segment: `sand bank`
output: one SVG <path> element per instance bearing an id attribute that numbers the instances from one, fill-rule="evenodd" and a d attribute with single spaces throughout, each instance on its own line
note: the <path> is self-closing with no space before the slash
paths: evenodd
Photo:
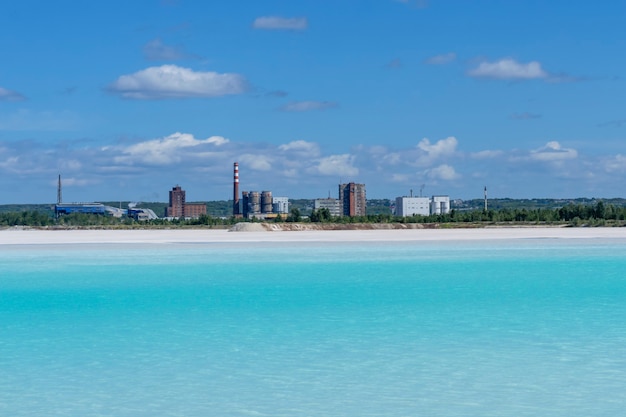
<path id="1" fill-rule="evenodd" d="M 441 229 L 377 230 L 352 230 L 330 231 L 309 230 L 303 231 L 235 231 L 203 229 L 143 230 L 55 230 L 9 229 L 0 230 L 0 245 L 22 245 L 124 243 L 200 243 L 239 242 L 328 242 L 441 241 L 499 240 L 504 239 L 589 239 L 594 238 L 626 240 L 626 228 L 574 228 L 524 227 L 520 228 Z"/>

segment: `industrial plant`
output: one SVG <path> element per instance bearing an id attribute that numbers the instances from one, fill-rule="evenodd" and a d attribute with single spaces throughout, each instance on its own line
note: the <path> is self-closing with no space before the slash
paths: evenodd
<path id="1" fill-rule="evenodd" d="M 240 191 L 239 163 L 234 161 L 233 170 L 233 194 L 232 217 L 237 218 L 271 220 L 288 215 L 290 211 L 290 203 L 288 197 L 274 197 L 272 191 Z M 365 184 L 349 182 L 338 184 L 338 198 L 322 198 L 314 200 L 314 210 L 325 209 L 333 217 L 345 217 L 365 216 L 367 202 Z M 159 218 L 152 209 L 137 208 L 138 203 L 130 203 L 126 209 L 104 205 L 96 202 L 82 203 L 63 203 L 61 178 L 59 174 L 57 194 L 57 203 L 54 208 L 56 216 L 76 213 L 110 215 L 116 217 L 130 217 L 136 220 L 149 220 Z M 431 197 L 421 197 L 421 189 L 419 197 L 410 196 L 396 197 L 393 214 L 404 217 L 419 215 L 424 216 L 446 214 L 451 210 L 449 196 L 435 195 Z M 169 192 L 169 202 L 163 213 L 164 219 L 193 219 L 207 214 L 207 203 L 187 203 L 186 192 L 180 185 L 175 185 Z"/>
<path id="2" fill-rule="evenodd" d="M 62 198 L 62 186 L 61 175 L 58 176 L 57 197 L 57 202 L 54 207 L 55 216 L 58 218 L 58 216 L 76 213 L 91 214 L 110 215 L 118 218 L 125 217 L 129 217 L 139 221 L 157 219 L 158 217 L 153 210 L 145 208 L 136 208 L 137 203 L 132 203 L 128 204 L 128 208 L 124 209 L 105 205 L 101 203 L 90 202 L 88 203 L 63 203 Z"/>

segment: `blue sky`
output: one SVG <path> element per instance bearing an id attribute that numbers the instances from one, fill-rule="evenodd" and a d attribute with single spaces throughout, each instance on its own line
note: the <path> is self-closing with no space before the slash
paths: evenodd
<path id="1" fill-rule="evenodd" d="M 336 196 L 338 182 L 365 182 L 369 198 L 393 198 L 423 189 L 424 195 L 445 194 L 454 199 L 480 198 L 486 185 L 491 197 L 532 198 L 624 197 L 626 178 L 626 36 L 626 1 L 607 1 L 596 4 L 584 1 L 351 0 L 215 1 L 161 0 L 89 2 L 24 0 L 5 4 L 0 17 L 0 182 L 4 190 L 0 204 L 55 202 L 57 176 L 62 174 L 64 201 L 167 201 L 168 189 L 181 184 L 189 201 L 231 199 L 232 163 L 240 162 L 241 190 L 272 190 L 274 194 L 298 198 Z"/>

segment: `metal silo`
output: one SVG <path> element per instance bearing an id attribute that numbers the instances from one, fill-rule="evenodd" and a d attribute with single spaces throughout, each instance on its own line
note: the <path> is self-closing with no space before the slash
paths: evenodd
<path id="1" fill-rule="evenodd" d="M 254 191 L 249 193 L 249 212 L 252 213 L 260 213 L 261 211 L 261 196 L 259 192 L 258 191 Z"/>
<path id="2" fill-rule="evenodd" d="M 272 213 L 273 211 L 273 207 L 272 205 L 273 201 L 272 196 L 272 192 L 270 191 L 263 191 L 261 195 L 261 212 L 266 214 L 268 213 Z"/>

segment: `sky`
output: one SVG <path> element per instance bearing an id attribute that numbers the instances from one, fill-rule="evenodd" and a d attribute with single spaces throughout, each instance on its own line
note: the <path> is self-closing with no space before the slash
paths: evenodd
<path id="1" fill-rule="evenodd" d="M 58 175 L 63 179 L 63 202 L 96 201 L 167 201 L 170 188 L 179 185 L 187 191 L 187 201 L 231 200 L 234 161 L 240 165 L 240 190 L 272 191 L 274 195 L 295 198 L 337 197 L 337 184 L 351 181 L 365 184 L 368 198 L 394 198 L 407 195 L 449 195 L 451 199 L 482 198 L 485 185 L 491 198 L 626 198 L 626 1 L 619 1 L 357 0 L 212 0 L 58 1 L 23 0 L 4 3 L 0 15 L 0 184 L 5 192 L 0 195 L 0 204 L 56 202 Z"/>

